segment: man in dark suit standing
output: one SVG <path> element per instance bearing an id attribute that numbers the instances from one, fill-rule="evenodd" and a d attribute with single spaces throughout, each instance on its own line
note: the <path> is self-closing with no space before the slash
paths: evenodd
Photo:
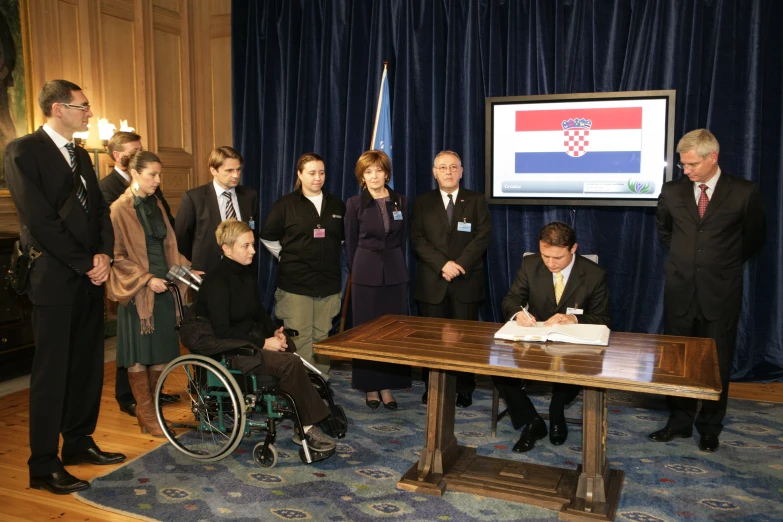
<path id="1" fill-rule="evenodd" d="M 472 320 L 478 320 L 479 303 L 485 298 L 484 269 L 483 257 L 491 239 L 491 226 L 489 209 L 484 194 L 460 188 L 459 184 L 463 171 L 459 154 L 451 151 L 442 151 L 434 159 L 433 173 L 439 188 L 416 198 L 413 208 L 410 229 L 410 244 L 418 259 L 414 295 L 418 303 L 420 315 L 426 317 Z M 457 406 L 466 407 L 472 405 L 472 394 L 475 388 L 474 374 L 457 373 Z M 422 367 L 422 374 L 425 386 L 422 402 L 427 403 L 428 369 Z"/>
<path id="2" fill-rule="evenodd" d="M 141 136 L 133 132 L 119 131 L 114 134 L 108 143 L 107 149 L 115 163 L 114 169 L 98 183 L 107 205 L 109 206 L 125 192 L 131 181 L 131 176 L 128 170 L 131 156 L 136 151 L 143 150 Z M 128 379 L 127 368 L 116 367 L 115 396 L 121 411 L 135 417 L 136 401 L 132 393 Z M 175 222 L 170 210 L 170 206 L 165 199 L 159 186 L 154 195 L 160 200 L 173 228 Z M 161 399 L 168 402 L 175 402 L 177 397 L 162 392 Z"/>
<path id="3" fill-rule="evenodd" d="M 239 185 L 243 159 L 239 152 L 228 146 L 221 146 L 211 152 L 208 164 L 214 180 L 207 184 L 190 190 L 184 193 L 177 213 L 175 229 L 179 251 L 192 262 L 194 268 L 204 271 L 208 277 L 211 269 L 216 267 L 221 257 L 221 250 L 216 241 L 215 234 L 217 227 L 222 221 L 232 218 L 247 222 L 257 237 L 257 224 L 258 202 L 257 192 L 252 188 Z"/>
<path id="4" fill-rule="evenodd" d="M 664 185 L 659 198 L 656 217 L 660 238 L 670 251 L 665 266 L 664 308 L 664 334 L 713 338 L 716 343 L 722 387 L 719 401 L 703 401 L 700 413 L 696 418 L 697 399 L 667 397 L 670 414 L 666 427 L 649 435 L 653 441 L 666 442 L 678 437 L 691 438 L 694 421 L 700 436 L 699 449 L 709 452 L 717 450 L 726 410 L 729 384 L 742 297 L 743 264 L 760 249 L 765 238 L 765 212 L 758 185 L 721 171 L 718 165 L 719 145 L 714 135 L 704 128 L 688 132 L 676 146 L 681 159 L 678 165 L 685 175 Z"/>
<path id="5" fill-rule="evenodd" d="M 544 226 L 539 235 L 539 254 L 524 256 L 516 278 L 502 302 L 502 312 L 506 320 L 515 319 L 520 326 L 535 326 L 537 320 L 545 320 L 545 325 L 564 324 L 610 324 L 608 287 L 605 270 L 595 263 L 576 254 L 577 246 L 575 231 L 565 223 L 554 222 Z M 533 448 L 536 441 L 547 435 L 546 425 L 524 390 L 522 380 L 508 377 L 493 377 L 496 386 L 506 402 L 514 429 L 522 429 L 520 438 L 513 448 L 514 452 L 526 452 Z M 578 386 L 555 383 L 549 409 L 550 419 L 550 442 L 555 445 L 564 444 L 568 434 L 564 411 L 565 406 L 577 396 L 580 390 Z"/>
<path id="6" fill-rule="evenodd" d="M 85 131 L 92 113 L 87 99 L 79 86 L 64 80 L 52 80 L 43 85 L 38 101 L 47 123 L 33 133 L 9 143 L 6 151 L 5 170 L 11 195 L 18 211 L 21 231 L 21 246 L 25 252 L 41 254 L 32 265 L 27 293 L 34 306 L 32 320 L 36 348 L 30 387 L 30 487 L 65 495 L 87 488 L 90 484 L 69 474 L 63 466 L 79 464 L 113 464 L 125 460 L 125 455 L 100 451 L 91 436 L 97 424 L 103 379 L 103 285 L 109 274 L 113 252 L 114 237 L 107 206 L 101 194 L 88 153 L 72 143 L 72 133 Z M 63 436 L 62 461 L 58 457 L 59 435 Z"/>

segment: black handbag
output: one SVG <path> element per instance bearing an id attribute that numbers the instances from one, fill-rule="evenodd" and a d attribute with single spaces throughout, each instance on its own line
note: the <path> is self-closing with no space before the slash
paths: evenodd
<path id="1" fill-rule="evenodd" d="M 30 273 L 33 263 L 42 254 L 30 246 L 28 253 L 26 253 L 22 250 L 20 240 L 16 240 L 13 249 L 7 276 L 7 280 L 8 284 L 17 294 L 22 295 L 28 291 Z"/>

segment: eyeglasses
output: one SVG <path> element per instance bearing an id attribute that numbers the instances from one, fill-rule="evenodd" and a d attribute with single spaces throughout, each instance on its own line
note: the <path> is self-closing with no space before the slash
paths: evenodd
<path id="1" fill-rule="evenodd" d="M 682 170 L 684 170 L 687 168 L 692 170 L 696 168 L 708 158 L 704 158 L 704 159 L 698 162 L 694 163 L 685 163 L 679 162 L 677 163 L 677 167 Z"/>
<path id="2" fill-rule="evenodd" d="M 65 103 L 61 103 L 61 105 L 67 107 L 67 108 L 76 109 L 81 111 L 86 112 L 91 110 L 90 104 L 86 103 L 82 105 L 78 105 Z"/>
<path id="3" fill-rule="evenodd" d="M 435 168 L 439 171 L 439 172 L 444 173 L 449 170 L 452 172 L 457 172 L 461 166 L 453 164 L 451 165 L 441 165 Z"/>

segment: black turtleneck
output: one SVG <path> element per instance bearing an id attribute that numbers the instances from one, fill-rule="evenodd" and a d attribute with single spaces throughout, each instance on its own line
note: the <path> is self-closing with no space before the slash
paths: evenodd
<path id="1" fill-rule="evenodd" d="M 257 343 L 259 338 L 251 339 L 250 334 L 256 322 L 256 333 L 263 329 L 263 338 L 271 337 L 275 330 L 275 325 L 261 304 L 258 294 L 257 284 L 252 272 L 252 266 L 242 265 L 224 256 L 217 267 L 207 274 L 198 293 L 198 298 L 194 306 L 196 314 L 210 319 L 214 333 L 219 338 L 248 340 Z"/>

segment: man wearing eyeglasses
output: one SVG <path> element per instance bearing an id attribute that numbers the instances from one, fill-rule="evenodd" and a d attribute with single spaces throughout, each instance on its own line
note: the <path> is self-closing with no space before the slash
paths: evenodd
<path id="1" fill-rule="evenodd" d="M 449 150 L 438 153 L 434 160 L 433 174 L 439 188 L 416 197 L 413 207 L 410 229 L 410 244 L 418 259 L 414 295 L 418 303 L 420 315 L 426 317 L 472 320 L 478 320 L 479 303 L 485 298 L 483 257 L 490 242 L 491 232 L 490 214 L 484 194 L 458 187 L 463 171 L 459 154 Z M 457 406 L 466 407 L 471 405 L 475 382 L 473 374 L 457 373 Z M 428 397 L 428 368 L 421 368 L 425 387 L 422 402 L 426 404 Z"/>
<path id="2" fill-rule="evenodd" d="M 30 457 L 28 461 L 31 488 L 44 489 L 56 494 L 68 494 L 90 487 L 88 483 L 69 474 L 63 466 L 82 464 L 114 464 L 125 460 L 125 455 L 100 451 L 91 436 L 97 424 L 103 380 L 104 282 L 108 279 L 113 253 L 114 237 L 108 208 L 99 189 L 88 152 L 72 143 L 73 132 L 85 132 L 92 113 L 86 96 L 78 86 L 65 80 L 53 80 L 45 83 L 37 99 L 47 123 L 33 133 L 9 143 L 6 151 L 5 170 L 10 192 L 18 211 L 21 233 L 21 248 L 30 254 L 41 253 L 31 264 L 27 293 L 33 305 L 32 324 L 36 349 L 30 383 Z M 63 434 L 62 461 L 58 456 L 59 436 Z"/>
<path id="3" fill-rule="evenodd" d="M 684 135 L 676 147 L 681 159 L 678 165 L 685 175 L 664 185 L 659 198 L 656 219 L 661 239 L 670 250 L 665 266 L 664 308 L 664 334 L 713 338 L 716 344 L 722 388 L 719 401 L 703 401 L 701 410 L 696 417 L 697 399 L 668 397 L 669 417 L 666 427 L 649 435 L 656 442 L 668 442 L 676 438 L 691 438 L 694 423 L 700 435 L 699 449 L 709 452 L 717 450 L 726 410 L 729 383 L 742 298 L 743 264 L 760 249 L 765 235 L 765 211 L 758 185 L 722 171 L 718 165 L 719 145 L 714 135 L 706 129 L 698 129 Z"/>

